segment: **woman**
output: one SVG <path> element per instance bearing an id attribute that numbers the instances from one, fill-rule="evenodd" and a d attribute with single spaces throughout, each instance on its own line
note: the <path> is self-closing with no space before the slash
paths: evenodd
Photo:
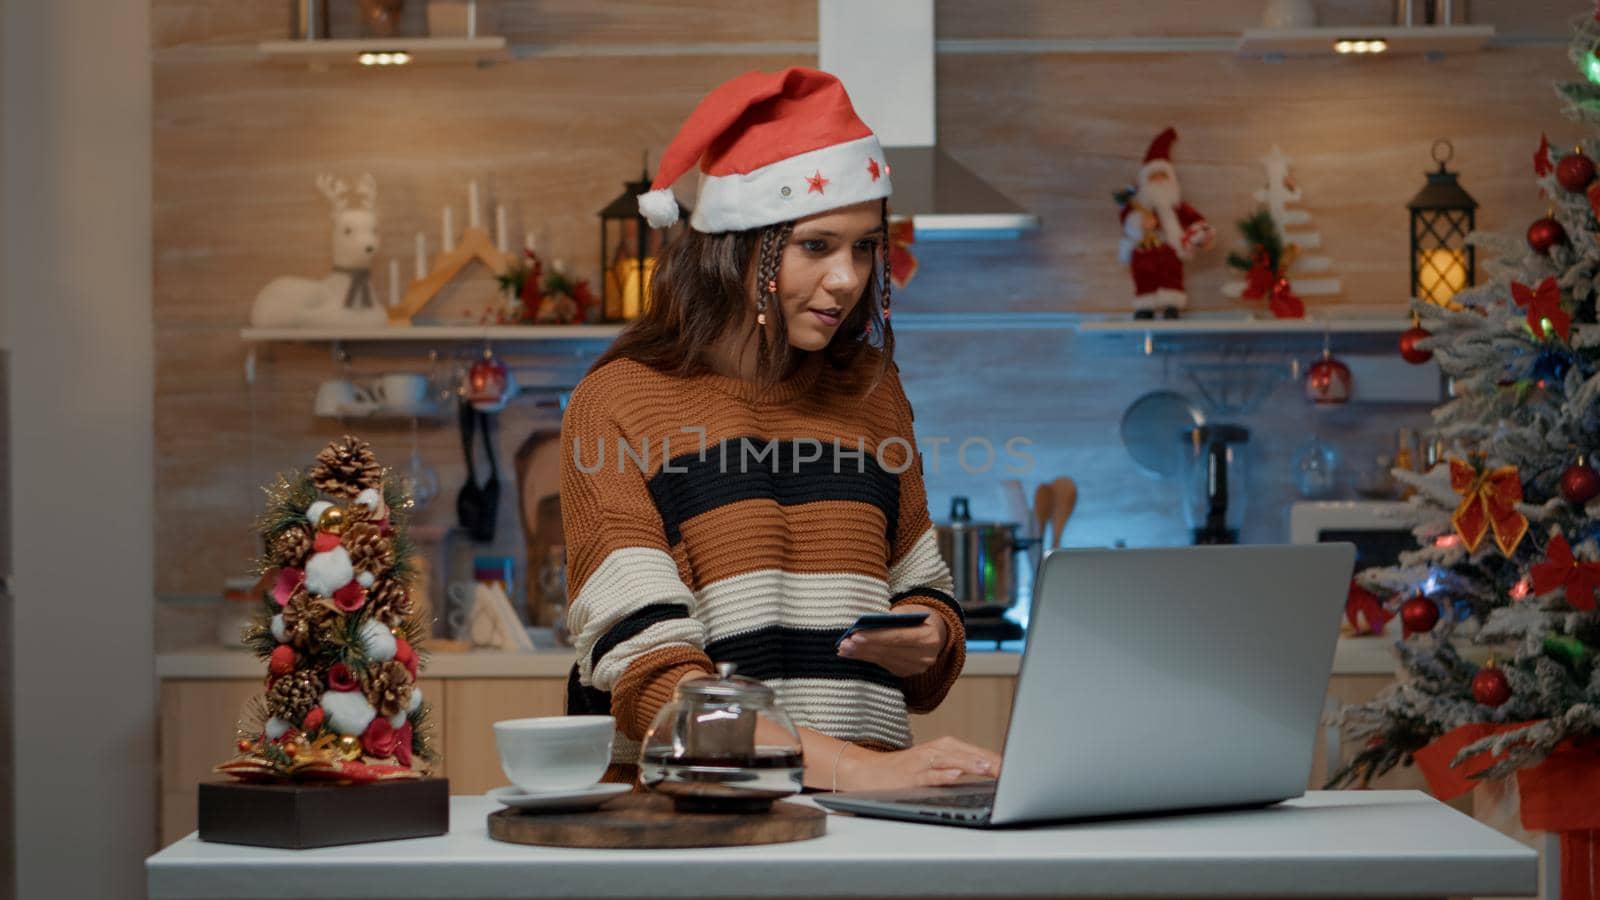
<path id="1" fill-rule="evenodd" d="M 857 789 L 940 784 L 998 773 L 998 756 L 947 737 L 912 747 L 908 713 L 932 710 L 945 696 L 965 661 L 963 620 L 931 528 L 910 412 L 894 366 L 885 242 L 889 171 L 875 137 L 856 116 L 839 81 L 817 70 L 794 68 L 778 73 L 748 73 L 707 94 L 673 141 L 641 209 L 656 228 L 673 223 L 679 213 L 669 185 L 698 162 L 702 177 L 689 232 L 661 251 L 644 316 L 619 337 L 572 393 L 564 421 L 561 499 L 568 558 L 569 623 L 578 649 L 568 711 L 615 714 L 619 731 L 612 778 L 631 778 L 642 735 L 681 679 L 706 676 L 722 661 L 769 683 L 802 732 L 808 788 Z M 857 633 L 835 648 L 837 639 L 861 614 L 893 611 L 928 614 L 915 628 Z"/>

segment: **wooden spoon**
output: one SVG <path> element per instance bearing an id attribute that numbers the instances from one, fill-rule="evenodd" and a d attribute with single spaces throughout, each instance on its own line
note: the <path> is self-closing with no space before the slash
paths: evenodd
<path id="1" fill-rule="evenodd" d="M 1075 481 L 1071 477 L 1062 476 L 1054 481 L 1052 485 L 1053 501 L 1051 523 L 1054 534 L 1052 547 L 1057 548 L 1061 546 L 1064 529 L 1075 508 L 1078 493 Z"/>
<path id="2" fill-rule="evenodd" d="M 1051 521 L 1054 504 L 1054 495 L 1052 483 L 1046 482 L 1040 484 L 1036 489 L 1034 495 L 1033 509 L 1034 531 L 1040 542 L 1039 546 L 1044 547 L 1045 529 L 1046 522 Z"/>

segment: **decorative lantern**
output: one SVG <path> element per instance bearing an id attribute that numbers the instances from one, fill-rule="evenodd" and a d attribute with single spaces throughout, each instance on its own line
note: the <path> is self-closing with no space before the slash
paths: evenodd
<path id="1" fill-rule="evenodd" d="M 680 223 L 667 229 L 653 230 L 638 208 L 638 196 L 650 190 L 652 180 L 646 167 L 638 181 L 627 183 L 623 192 L 600 211 L 600 251 L 603 318 L 607 321 L 623 321 L 638 318 L 648 304 L 648 289 L 658 251 L 688 220 L 691 210 L 680 203 Z"/>
<path id="2" fill-rule="evenodd" d="M 1427 174 L 1427 183 L 1409 203 L 1410 219 L 1411 295 L 1440 306 L 1449 306 L 1455 293 L 1475 283 L 1475 250 L 1465 242 L 1475 227 L 1475 210 L 1479 204 L 1458 184 L 1457 173 L 1445 168 L 1454 154 L 1450 142 L 1440 139 L 1433 144 L 1433 158 L 1439 165 L 1438 171 Z"/>

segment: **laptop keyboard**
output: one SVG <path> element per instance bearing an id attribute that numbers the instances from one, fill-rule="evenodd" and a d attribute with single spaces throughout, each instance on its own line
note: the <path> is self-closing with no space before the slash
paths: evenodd
<path id="1" fill-rule="evenodd" d="M 931 794 L 915 798 L 914 802 L 919 805 L 953 808 L 970 809 L 985 809 L 993 805 L 994 797 L 994 792 L 970 793 L 945 793 Z"/>

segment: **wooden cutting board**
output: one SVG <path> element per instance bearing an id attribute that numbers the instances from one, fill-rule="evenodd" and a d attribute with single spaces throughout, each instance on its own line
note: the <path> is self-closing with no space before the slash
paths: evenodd
<path id="1" fill-rule="evenodd" d="M 827 814 L 817 808 L 776 801 L 767 813 L 684 813 L 676 811 L 670 798 L 658 794 L 636 793 L 622 796 L 598 809 L 568 812 L 536 813 L 506 808 L 487 815 L 489 837 L 512 843 L 579 848 L 658 849 L 732 846 L 783 843 L 820 837 L 825 831 Z"/>

